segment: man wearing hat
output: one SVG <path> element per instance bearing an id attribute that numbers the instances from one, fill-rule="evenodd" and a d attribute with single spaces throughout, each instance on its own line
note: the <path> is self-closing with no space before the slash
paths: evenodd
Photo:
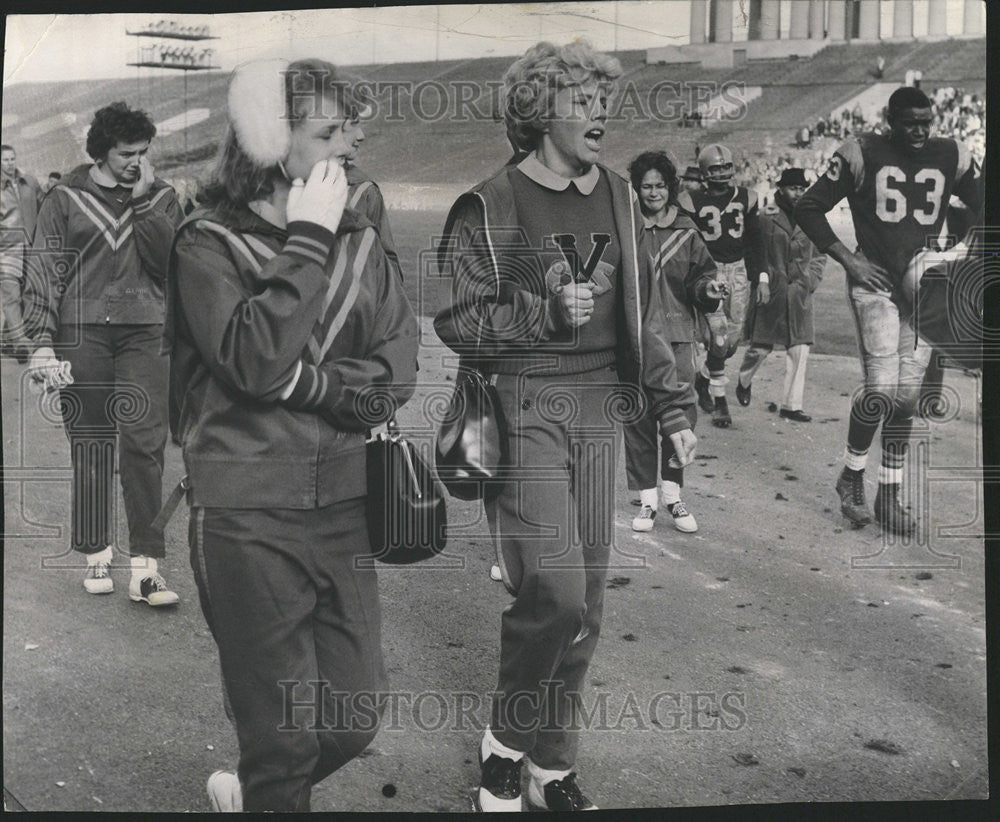
<path id="1" fill-rule="evenodd" d="M 813 319 L 812 296 L 821 281 L 826 259 L 796 223 L 793 209 L 808 187 L 803 168 L 788 168 L 783 171 L 779 180 L 774 204 L 762 210 L 760 220 L 764 267 L 770 274 L 770 282 L 762 281 L 756 286 L 757 298 L 751 300 L 747 323 L 747 333 L 750 343 L 740 368 L 736 390 L 737 399 L 743 407 L 750 404 L 752 377 L 776 344 L 786 347 L 785 375 L 780 416 L 798 422 L 809 422 L 812 418 L 803 412 L 803 396 L 807 357 L 813 338 Z"/>
<path id="2" fill-rule="evenodd" d="M 680 185 L 679 186 L 680 191 L 690 191 L 700 189 L 702 185 L 702 179 L 700 170 L 698 166 L 694 165 L 687 167 L 685 171 L 679 178 Z"/>

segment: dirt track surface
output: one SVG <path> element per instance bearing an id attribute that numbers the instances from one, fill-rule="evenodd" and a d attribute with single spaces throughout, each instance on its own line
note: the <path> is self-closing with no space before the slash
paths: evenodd
<path id="1" fill-rule="evenodd" d="M 911 461 L 926 525 L 921 543 L 887 545 L 873 526 L 853 531 L 840 515 L 833 486 L 840 464 L 850 396 L 860 377 L 854 358 L 816 355 L 810 359 L 806 395 L 811 424 L 790 423 L 765 408 L 780 392 L 782 357 L 774 354 L 759 372 L 750 409 L 733 407 L 734 427 L 721 431 L 700 420 L 698 454 L 683 496 L 700 524 L 699 534 L 681 535 L 663 514 L 650 534 L 633 534 L 623 468 L 619 475 L 617 538 L 602 633 L 583 699 L 595 717 L 583 735 L 578 770 L 586 790 L 601 807 L 651 807 L 808 801 L 984 798 L 987 790 L 984 595 L 977 383 L 951 371 L 955 416 L 944 424 L 918 423 L 919 458 Z M 186 511 L 182 508 L 169 525 L 165 575 L 182 599 L 176 608 L 158 611 L 127 600 L 127 568 L 115 569 L 115 594 L 97 598 L 83 592 L 79 560 L 68 555 L 69 454 L 62 428 L 40 414 L 37 396 L 23 392 L 23 368 L 5 359 L 2 365 L 6 522 L 3 677 L 5 786 L 28 810 L 208 811 L 203 782 L 212 770 L 236 764 L 235 736 L 222 711 L 216 650 L 201 615 L 188 559 Z M 510 598 L 488 575 L 494 550 L 476 505 L 451 501 L 448 515 L 455 528 L 447 556 L 432 566 L 380 570 L 386 662 L 399 709 L 363 756 L 313 790 L 313 809 L 344 811 L 464 811 L 478 776 L 474 754 L 495 682 L 500 614 Z M 425 413 L 451 389 L 437 349 L 425 348 L 421 357 L 423 387 L 401 416 L 402 426 L 419 441 L 433 434 Z M 178 449 L 168 447 L 165 490 L 184 473 Z M 871 457 L 869 495 L 873 495 L 878 456 Z"/>

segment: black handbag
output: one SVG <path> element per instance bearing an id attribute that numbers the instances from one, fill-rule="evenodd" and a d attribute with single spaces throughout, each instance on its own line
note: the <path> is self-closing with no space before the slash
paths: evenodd
<path id="1" fill-rule="evenodd" d="M 387 431 L 366 443 L 367 482 L 367 518 L 372 558 L 387 564 L 402 565 L 422 561 L 441 553 L 446 545 L 446 503 L 444 490 L 432 471 L 413 445 L 401 435 L 394 417 L 387 425 Z"/>
<path id="2" fill-rule="evenodd" d="M 494 499 L 502 487 L 502 474 L 508 465 L 508 432 L 498 392 L 482 372 L 475 368 L 460 366 L 451 403 L 437 435 L 435 458 L 437 474 L 451 495 L 463 500 Z"/>

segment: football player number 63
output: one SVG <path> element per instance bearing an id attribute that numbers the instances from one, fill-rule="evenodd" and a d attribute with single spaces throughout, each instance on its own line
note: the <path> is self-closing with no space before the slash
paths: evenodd
<path id="1" fill-rule="evenodd" d="M 907 180 L 906 173 L 897 166 L 889 165 L 881 168 L 876 175 L 875 181 L 876 203 L 876 214 L 883 222 L 894 223 L 900 222 L 906 215 L 908 203 L 903 191 L 893 185 L 903 185 Z M 913 217 L 920 225 L 933 225 L 937 219 L 941 208 L 945 182 L 944 174 L 938 168 L 924 168 L 914 173 L 913 180 L 917 185 L 925 185 L 929 182 L 930 186 L 924 193 L 925 199 L 917 203 L 912 212 Z"/>

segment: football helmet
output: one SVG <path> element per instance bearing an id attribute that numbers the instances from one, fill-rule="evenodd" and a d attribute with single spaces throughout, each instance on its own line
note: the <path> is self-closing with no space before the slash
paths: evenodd
<path id="1" fill-rule="evenodd" d="M 701 150 L 697 159 L 703 180 L 709 184 L 727 184 L 732 181 L 735 172 L 732 153 L 728 148 L 720 144 L 710 144 Z"/>

